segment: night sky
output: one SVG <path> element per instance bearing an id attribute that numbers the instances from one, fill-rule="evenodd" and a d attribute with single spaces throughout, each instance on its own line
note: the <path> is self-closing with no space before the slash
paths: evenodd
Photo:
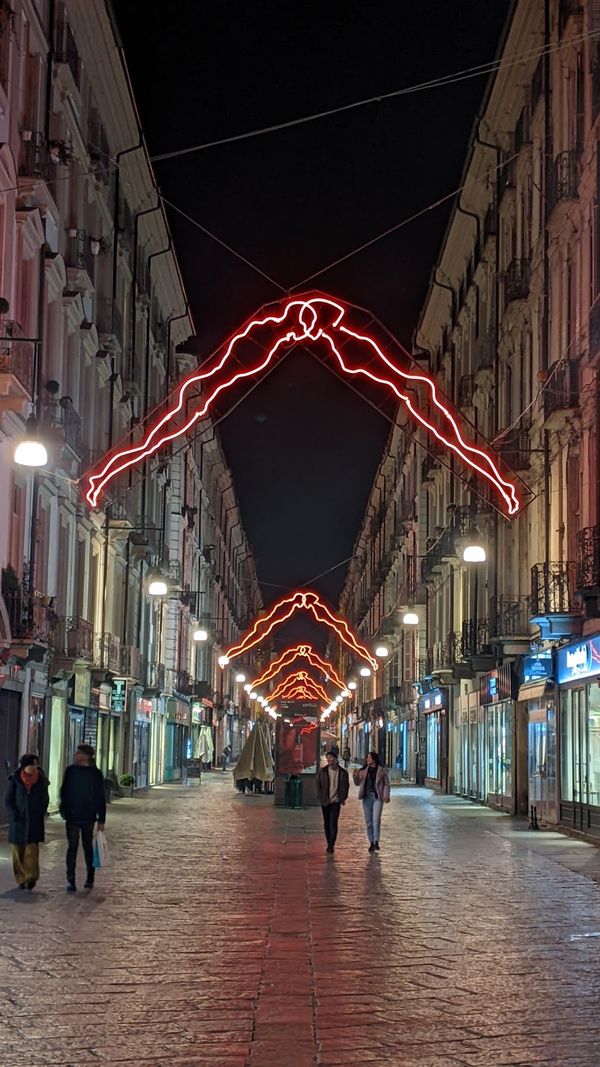
<path id="1" fill-rule="evenodd" d="M 189 0 L 149 8 L 145 0 L 113 0 L 150 152 L 158 154 L 284 121 L 463 70 L 493 59 L 511 0 L 424 0 L 409 4 L 393 0 L 335 0 L 289 4 L 267 0 L 207 4 Z M 486 77 L 478 78 L 372 105 L 294 128 L 155 164 L 161 193 L 287 288 L 458 186 L 470 131 L 485 90 Z M 308 352 L 293 351 L 219 427 L 225 451 L 233 471 L 244 523 L 254 550 L 266 603 L 346 559 L 351 552 L 390 425 Z M 369 309 L 408 346 L 448 216 L 448 208 L 439 208 L 309 284 Z M 282 295 L 273 286 L 172 211 L 170 220 L 199 336 L 194 349 L 203 357 L 261 305 Z M 335 604 L 347 569 L 344 564 L 312 585 Z"/>

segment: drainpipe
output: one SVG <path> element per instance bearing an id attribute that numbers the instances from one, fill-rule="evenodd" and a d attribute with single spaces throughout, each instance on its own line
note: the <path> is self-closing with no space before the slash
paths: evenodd
<path id="1" fill-rule="evenodd" d="M 544 0 L 544 41 L 545 49 L 543 61 L 544 92 L 544 188 L 546 193 L 550 187 L 552 159 L 551 72 L 550 61 L 551 23 L 550 0 Z M 549 240 L 548 223 L 549 219 L 548 196 L 545 195 L 543 205 L 544 219 L 543 242 L 543 308 L 541 338 L 541 371 L 547 372 L 549 364 L 549 284 L 550 280 L 549 263 Z M 544 464 L 544 546 L 546 563 L 550 561 L 551 553 L 551 482 L 549 432 L 544 429 L 543 434 Z"/>
<path id="2" fill-rule="evenodd" d="M 494 367 L 495 381 L 494 385 L 496 398 L 499 393 L 499 365 L 497 357 L 499 337 L 500 257 L 499 195 L 500 187 L 500 167 L 502 156 L 502 150 L 498 145 L 483 139 L 479 133 L 481 118 L 480 116 L 475 140 L 482 146 L 496 153 L 496 185 L 494 201 L 495 205 L 496 227 L 495 252 L 495 278 L 493 338 L 495 356 Z M 495 548 L 494 565 L 492 571 L 492 586 L 494 603 L 497 603 L 498 591 L 498 567 L 497 563 L 498 551 L 499 519 L 495 511 L 494 516 L 494 544 Z M 494 432 L 498 431 L 497 410 L 496 405 Z"/>
<path id="3" fill-rule="evenodd" d="M 131 324 L 130 343 L 130 379 L 134 381 L 135 373 L 136 345 L 137 311 L 137 290 L 139 226 L 141 218 L 160 210 L 161 208 L 160 198 L 154 207 L 142 210 L 136 213 L 134 219 L 133 273 L 131 290 L 132 294 Z"/>

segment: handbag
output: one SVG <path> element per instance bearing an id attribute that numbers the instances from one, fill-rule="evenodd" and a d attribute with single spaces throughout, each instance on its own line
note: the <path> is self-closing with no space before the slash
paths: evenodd
<path id="1" fill-rule="evenodd" d="M 102 831 L 97 831 L 94 838 L 93 855 L 93 865 L 95 869 L 103 868 L 109 865 L 109 852 L 105 833 Z"/>

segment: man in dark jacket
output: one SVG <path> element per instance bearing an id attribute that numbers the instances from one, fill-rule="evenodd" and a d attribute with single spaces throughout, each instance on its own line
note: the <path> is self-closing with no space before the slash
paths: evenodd
<path id="1" fill-rule="evenodd" d="M 38 758 L 33 754 L 27 754 L 21 757 L 19 769 L 9 778 L 5 796 L 5 803 L 10 815 L 9 838 L 12 848 L 12 858 L 14 875 L 19 889 L 33 889 L 39 877 L 39 844 L 45 840 L 44 820 L 49 802 L 48 781 L 38 766 Z"/>
<path id="2" fill-rule="evenodd" d="M 68 843 L 66 862 L 67 870 L 67 892 L 76 892 L 76 863 L 80 835 L 87 869 L 87 878 L 84 888 L 91 889 L 94 884 L 93 847 L 93 835 L 96 822 L 99 830 L 103 830 L 106 816 L 106 803 L 103 775 L 94 762 L 95 753 L 93 747 L 87 744 L 80 744 L 75 753 L 74 763 L 66 769 L 60 793 L 60 814 L 66 821 L 66 832 Z"/>
<path id="3" fill-rule="evenodd" d="M 349 776 L 347 771 L 339 765 L 337 751 L 327 752 L 327 766 L 321 768 L 317 776 L 317 790 L 323 814 L 324 830 L 327 842 L 327 852 L 333 854 L 337 837 L 339 815 L 341 808 L 346 801 L 349 791 Z"/>

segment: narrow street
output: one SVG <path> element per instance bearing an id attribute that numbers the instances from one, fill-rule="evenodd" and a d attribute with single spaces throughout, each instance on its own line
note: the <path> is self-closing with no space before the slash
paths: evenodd
<path id="1" fill-rule="evenodd" d="M 381 855 L 369 856 L 354 789 L 342 816 L 336 857 L 326 857 L 319 810 L 274 809 L 271 797 L 240 797 L 229 774 L 206 776 L 201 786 L 167 786 L 111 805 L 107 825 L 112 851 L 111 868 L 99 873 L 96 890 L 70 898 L 64 893 L 62 823 L 52 818 L 39 886 L 29 895 L 14 890 L 6 843 L 0 846 L 1 998 L 0 1046 L 2 1067 L 85 1067 L 96 1064 L 133 1064 L 137 1066 L 306 1067 L 310 1064 L 428 1065 L 597 1064 L 600 1035 L 600 853 L 595 847 L 553 834 L 532 835 L 507 818 L 458 800 L 408 788 L 396 789 L 385 814 Z"/>

